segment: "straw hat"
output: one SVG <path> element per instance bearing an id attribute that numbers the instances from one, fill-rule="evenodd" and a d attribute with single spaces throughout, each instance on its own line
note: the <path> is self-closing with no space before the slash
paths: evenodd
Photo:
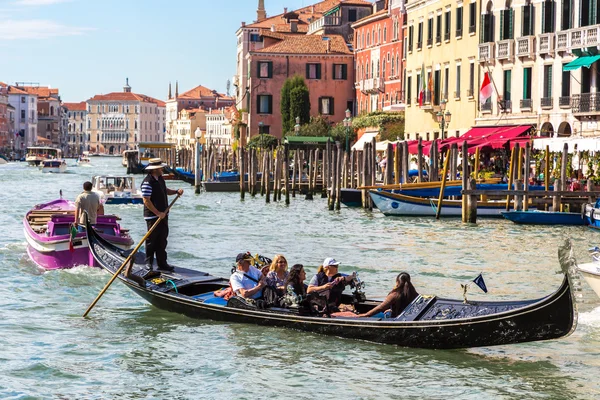
<path id="1" fill-rule="evenodd" d="M 149 162 L 148 166 L 145 167 L 145 170 L 150 170 L 161 169 L 167 166 L 167 165 L 162 162 L 161 158 L 153 158 L 149 160 Z"/>

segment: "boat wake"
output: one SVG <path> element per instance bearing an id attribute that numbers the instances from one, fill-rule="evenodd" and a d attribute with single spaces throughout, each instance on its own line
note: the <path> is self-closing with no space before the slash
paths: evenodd
<path id="1" fill-rule="evenodd" d="M 579 313 L 579 324 L 592 327 L 600 327 L 600 306 L 590 311 L 584 312 Z"/>

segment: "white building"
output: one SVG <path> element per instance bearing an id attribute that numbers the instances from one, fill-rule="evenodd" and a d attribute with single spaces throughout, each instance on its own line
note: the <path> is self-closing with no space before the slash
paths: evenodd
<path id="1" fill-rule="evenodd" d="M 72 156 L 80 155 L 84 151 L 89 151 L 90 149 L 88 143 L 88 134 L 86 133 L 87 109 L 86 102 L 82 102 L 78 103 L 63 103 L 64 113 L 63 123 L 66 124 L 65 131 L 67 132 L 66 139 L 67 144 L 66 153 Z"/>
<path id="2" fill-rule="evenodd" d="M 0 82 L 0 86 L 7 88 L 9 103 L 15 110 L 14 130 L 18 135 L 15 140 L 14 148 L 18 150 L 24 150 L 28 147 L 38 143 L 37 128 L 38 121 L 37 116 L 37 95 L 28 93 L 14 86 Z"/>
<path id="3" fill-rule="evenodd" d="M 231 113 L 235 111 L 230 108 L 228 109 L 223 108 L 215 110 L 210 110 L 206 115 L 206 132 L 207 144 L 213 144 L 219 147 L 231 146 L 233 139 L 232 134 Z"/>
<path id="4" fill-rule="evenodd" d="M 600 98 L 597 94 L 600 83 L 598 76 L 598 47 L 600 43 L 600 14 L 595 0 L 529 1 L 525 0 L 503 1 L 481 0 L 480 41 L 478 52 L 480 85 L 486 71 L 490 72 L 495 88 L 491 101 L 479 105 L 479 115 L 475 123 L 480 126 L 496 124 L 509 125 L 531 125 L 536 128 L 539 136 L 599 136 L 598 121 L 600 117 Z"/>

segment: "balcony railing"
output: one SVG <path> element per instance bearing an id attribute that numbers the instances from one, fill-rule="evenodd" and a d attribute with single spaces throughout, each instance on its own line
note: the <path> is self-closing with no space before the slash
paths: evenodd
<path id="1" fill-rule="evenodd" d="M 375 93 L 380 91 L 383 92 L 385 91 L 385 84 L 384 79 L 380 77 L 381 78 L 375 78 L 365 79 L 365 80 L 361 82 L 361 92 L 366 93 Z"/>
<path id="2" fill-rule="evenodd" d="M 553 98 L 551 97 L 543 97 L 542 99 L 541 97 L 540 104 L 542 109 L 552 109 L 553 107 Z"/>
<path id="3" fill-rule="evenodd" d="M 457 37 L 462 37 L 462 28 L 457 28 L 456 31 L 456 37 L 459 38 Z"/>
<path id="4" fill-rule="evenodd" d="M 600 93 L 584 93 L 579 95 L 573 95 L 571 98 L 571 102 L 572 112 L 575 114 L 596 113 L 600 113 Z"/>
<path id="5" fill-rule="evenodd" d="M 427 46 L 432 46 L 433 40 L 432 38 L 428 38 L 427 41 Z"/>
<path id="6" fill-rule="evenodd" d="M 561 31 L 556 34 L 556 51 L 569 51 L 573 49 L 580 49 L 588 47 L 594 47 L 600 45 L 600 25 L 594 25 L 582 27 L 574 28 L 567 31 Z M 547 33 L 546 35 L 552 36 L 554 33 Z"/>
<path id="7" fill-rule="evenodd" d="M 545 54 L 552 54 L 554 51 L 554 43 L 555 33 L 546 33 L 538 35 L 538 51 L 540 55 Z"/>
<path id="8" fill-rule="evenodd" d="M 480 62 L 484 62 L 491 61 L 494 59 L 494 44 L 493 42 L 489 42 L 487 43 L 483 43 L 479 44 L 478 50 L 479 58 Z"/>
<path id="9" fill-rule="evenodd" d="M 556 50 L 559 51 L 567 51 L 568 49 L 569 35 L 568 31 L 561 31 L 556 34 Z"/>
<path id="10" fill-rule="evenodd" d="M 487 102 L 480 105 L 480 111 L 482 112 L 486 112 L 490 113 L 492 110 L 492 102 L 490 101 Z"/>
<path id="11" fill-rule="evenodd" d="M 498 104 L 502 112 L 511 112 L 512 110 L 512 101 L 510 100 L 500 100 L 499 99 Z"/>
<path id="12" fill-rule="evenodd" d="M 454 94 L 455 99 L 460 99 L 460 91 L 455 91 Z"/>
<path id="13" fill-rule="evenodd" d="M 533 58 L 534 52 L 534 36 L 524 36 L 526 37 L 521 37 L 517 39 L 517 46 L 516 55 L 519 57 L 524 57 Z"/>
<path id="14" fill-rule="evenodd" d="M 506 39 L 498 42 L 497 51 L 497 60 L 512 60 L 514 57 L 514 39 Z"/>
<path id="15" fill-rule="evenodd" d="M 308 34 L 311 34 L 319 30 L 324 27 L 331 26 L 341 26 L 341 17 L 337 16 L 324 16 L 314 21 L 309 24 Z"/>
<path id="16" fill-rule="evenodd" d="M 532 110 L 532 99 L 521 99 L 520 102 L 520 109 L 523 110 Z"/>
<path id="17" fill-rule="evenodd" d="M 469 34 L 477 32 L 476 31 L 476 27 L 474 24 L 473 26 L 469 26 Z"/>
<path id="18" fill-rule="evenodd" d="M 571 106 L 571 97 L 569 96 L 563 96 L 559 97 L 559 107 L 562 108 L 570 108 Z"/>
<path id="19" fill-rule="evenodd" d="M 468 89 L 467 92 L 467 97 L 472 98 L 474 97 L 474 89 L 470 88 L 472 89 Z"/>

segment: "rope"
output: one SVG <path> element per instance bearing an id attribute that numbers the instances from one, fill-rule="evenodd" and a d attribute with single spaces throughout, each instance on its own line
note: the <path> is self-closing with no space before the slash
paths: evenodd
<path id="1" fill-rule="evenodd" d="M 166 280 L 166 283 L 170 283 L 173 285 L 173 289 L 174 288 L 176 293 L 178 294 L 178 290 L 176 284 L 170 279 Z"/>
<path id="2" fill-rule="evenodd" d="M 437 206 L 435 204 L 434 200 L 430 198 L 430 204 L 435 214 L 437 214 Z"/>

